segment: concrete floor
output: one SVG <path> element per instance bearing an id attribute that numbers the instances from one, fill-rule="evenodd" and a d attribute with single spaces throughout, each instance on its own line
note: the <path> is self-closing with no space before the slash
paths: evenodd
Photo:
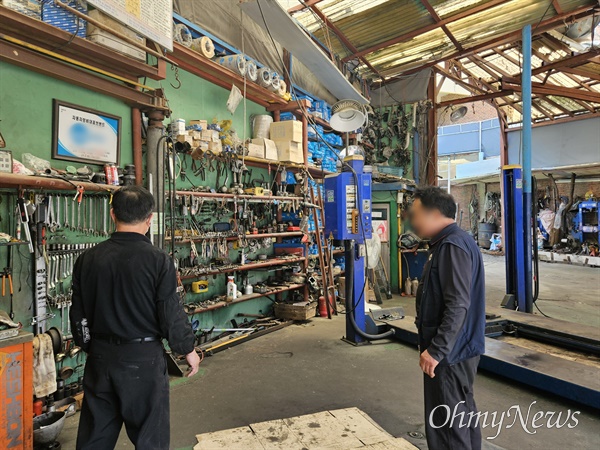
<path id="1" fill-rule="evenodd" d="M 348 407 L 358 407 L 394 436 L 404 436 L 421 448 L 427 448 L 424 439 L 413 439 L 406 437 L 409 432 L 424 432 L 424 421 L 422 407 L 422 374 L 418 366 L 418 354 L 416 348 L 396 342 L 385 341 L 357 348 L 340 341 L 344 333 L 344 317 L 339 316 L 330 321 L 318 318 L 306 324 L 292 326 L 206 358 L 202 364 L 200 374 L 192 379 L 176 379 L 171 384 L 171 408 L 172 448 L 177 449 L 191 449 L 196 443 L 195 434 L 248 425 L 252 423 Z M 484 448 L 529 449 L 600 449 L 600 413 L 547 394 L 513 384 L 499 377 L 481 372 L 476 379 L 475 392 L 478 410 L 502 413 L 519 404 L 524 417 L 530 407 L 530 419 L 537 411 L 562 413 L 562 421 L 569 412 L 579 411 L 577 427 L 529 429 L 529 434 L 517 423 L 509 427 L 515 420 L 514 408 L 495 439 L 486 441 Z M 600 270 L 596 269 L 544 263 L 540 265 L 541 283 L 540 308 L 550 316 L 596 326 L 600 325 Z M 498 305 L 504 293 L 504 259 L 485 255 L 488 305 Z M 60 440 L 65 450 L 74 449 L 78 415 L 68 419 Z M 386 302 L 386 306 L 404 304 L 408 314 L 414 313 L 413 298 L 398 297 Z M 133 448 L 123 432 L 117 448 L 128 449 Z M 489 427 L 482 430 L 485 438 L 498 434 L 499 427 Z"/>

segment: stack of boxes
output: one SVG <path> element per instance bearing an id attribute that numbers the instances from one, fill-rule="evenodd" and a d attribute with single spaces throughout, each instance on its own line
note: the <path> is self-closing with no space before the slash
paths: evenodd
<path id="1" fill-rule="evenodd" d="M 146 62 L 146 53 L 140 49 L 91 24 L 87 25 L 87 38 L 91 41 L 103 46 L 109 48 L 125 55 Z M 97 10 L 91 10 L 88 14 L 90 18 L 94 19 L 117 33 L 136 41 L 144 46 L 146 42 L 145 38 L 139 35 L 132 30 L 106 15 Z"/>
<path id="2" fill-rule="evenodd" d="M 222 143 L 219 131 L 210 129 L 206 120 L 191 120 L 186 128 L 185 120 L 181 119 L 174 119 L 170 125 L 170 133 L 175 136 L 177 141 L 183 143 L 187 143 L 194 149 L 199 148 L 203 151 L 210 151 L 214 153 L 218 153 L 222 152 Z"/>
<path id="3" fill-rule="evenodd" d="M 77 37 L 85 38 L 87 33 L 87 22 L 63 8 L 55 4 L 53 0 L 41 0 L 41 19 L 45 22 L 72 34 L 76 33 Z M 78 0 L 64 0 L 65 4 L 87 15 L 87 7 L 85 2 Z"/>
<path id="4" fill-rule="evenodd" d="M 275 142 L 279 161 L 300 164 L 304 164 L 303 145 L 303 136 L 302 123 L 298 121 L 285 121 L 281 122 L 275 122 L 270 125 L 270 139 Z"/>
<path id="5" fill-rule="evenodd" d="M 247 145 L 248 151 L 248 156 L 260 158 L 274 161 L 278 161 L 278 153 L 276 143 L 272 140 L 264 138 L 255 138 Z"/>

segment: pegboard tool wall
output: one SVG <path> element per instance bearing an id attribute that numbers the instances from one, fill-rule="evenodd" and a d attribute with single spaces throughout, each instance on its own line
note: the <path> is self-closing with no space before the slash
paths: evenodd
<path id="1" fill-rule="evenodd" d="M 119 101 L 88 90 L 5 63 L 0 61 L 2 76 L 0 84 L 0 116 L 3 135 L 15 158 L 20 160 L 23 153 L 31 153 L 42 158 L 51 159 L 52 117 L 52 102 L 54 98 L 120 116 L 122 121 L 121 148 L 121 166 L 132 162 L 132 143 L 131 110 L 127 105 Z M 162 82 L 175 118 L 212 120 L 216 116 L 219 120 L 232 119 L 234 127 L 242 138 L 244 131 L 244 109 L 242 103 L 232 116 L 225 107 L 230 92 L 184 71 L 178 71 L 183 89 L 174 89 L 170 84 L 177 85 L 174 72 L 168 70 L 168 79 Z M 34 331 L 30 321 L 34 315 L 33 306 L 35 277 L 32 258 L 26 246 L 13 246 L 11 250 L 13 275 L 15 320 L 22 322 L 26 330 Z M 272 302 L 266 298 L 259 298 L 194 316 L 200 323 L 200 328 L 209 328 L 213 325 L 225 325 L 238 313 L 268 314 L 271 309 Z M 0 208 L 0 230 L 13 235 L 16 226 L 13 212 L 16 200 L 16 190 L 2 190 Z M 105 238 L 95 238 L 70 231 L 63 231 L 64 242 L 79 244 L 91 242 L 100 242 Z M 190 295 L 195 302 L 197 297 L 208 298 L 215 293 L 225 291 L 225 277 L 221 276 L 209 284 L 209 293 Z M 264 107 L 249 101 L 246 105 L 246 118 L 253 114 L 265 114 Z M 8 248 L 4 246 L 0 248 L 0 269 L 5 268 Z M 9 294 L 0 299 L 0 308 L 10 311 Z M 47 329 L 53 326 L 60 327 L 60 309 L 56 316 L 48 322 Z M 53 167 L 62 169 L 73 163 L 57 160 L 51 160 Z M 76 367 L 82 361 L 72 361 L 67 357 L 61 364 Z M 205 184 L 215 183 L 217 174 L 207 174 Z M 269 171 L 253 168 L 255 176 L 259 178 L 262 171 L 267 178 Z M 251 126 L 248 118 L 247 127 L 247 137 L 251 137 Z M 259 281 L 263 275 L 258 273 L 250 280 Z M 189 170 L 189 175 L 195 183 L 200 183 Z M 73 196 L 74 192 L 66 191 L 61 194 Z M 183 183 L 177 186 L 183 188 L 190 186 Z M 70 285 L 70 278 L 65 281 L 65 285 Z M 100 167 L 90 165 L 96 171 Z M 68 382 L 76 380 L 76 374 Z"/>
<path id="2" fill-rule="evenodd" d="M 246 116 L 244 116 L 244 106 L 241 102 L 233 116 L 226 108 L 229 91 L 179 69 L 180 90 L 173 87 L 178 85 L 174 71 L 167 70 L 167 79 L 161 83 L 169 100 L 169 105 L 173 112 L 171 118 L 186 120 L 186 125 L 191 120 L 202 119 L 211 123 L 214 117 L 219 120 L 232 120 L 232 128 L 235 129 L 240 139 L 244 139 L 244 122 L 246 122 L 246 138 L 252 138 L 250 117 L 254 114 L 266 114 L 264 107 L 248 100 L 246 104 Z M 193 316 L 193 320 L 198 320 L 200 329 L 223 326 L 229 328 L 231 318 L 242 323 L 243 319 L 235 316 L 239 313 L 260 314 L 269 314 L 272 310 L 272 302 L 267 298 L 258 298 L 244 302 L 231 304 L 224 308 L 204 312 Z M 177 189 L 187 190 L 193 187 L 192 183 L 197 186 L 216 186 L 217 176 L 216 172 L 206 171 L 205 179 L 195 175 L 192 169 L 192 158 L 186 154 L 177 164 L 176 174 L 180 172 L 182 161 L 184 165 L 187 179 L 177 178 Z M 201 302 L 224 293 L 227 279 L 225 273 L 216 276 L 208 275 L 209 287 L 207 292 L 199 294 L 190 293 L 190 283 L 201 278 L 183 281 L 188 293 L 185 298 L 186 303 Z M 272 181 L 278 164 L 274 162 L 271 170 L 252 167 L 252 178 Z M 251 284 L 265 280 L 271 272 L 265 271 L 253 271 L 249 273 Z M 184 258 L 190 254 L 190 244 L 177 243 L 177 258 Z M 229 253 L 231 259 L 235 261 L 239 252 L 232 249 Z M 242 289 L 241 276 L 236 274 L 236 284 Z M 253 255 L 273 253 L 264 249 L 252 254 Z M 165 217 L 169 214 L 169 204 L 166 203 Z M 170 243 L 166 241 L 166 250 L 170 252 Z M 218 183 L 222 185 L 225 180 L 222 175 Z M 165 127 L 171 120 L 165 119 Z M 196 246 L 200 249 L 200 243 L 196 241 Z M 147 80 L 148 84 L 152 85 L 153 81 Z M 231 184 L 231 173 L 228 180 Z"/>

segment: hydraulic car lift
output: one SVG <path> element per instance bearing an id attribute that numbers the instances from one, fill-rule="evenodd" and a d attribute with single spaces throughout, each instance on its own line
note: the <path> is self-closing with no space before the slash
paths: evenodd
<path id="1" fill-rule="evenodd" d="M 600 329 L 532 314 L 538 290 L 537 263 L 535 252 L 532 213 L 534 180 L 531 175 L 531 26 L 526 26 L 523 31 L 523 72 L 522 76 L 523 110 L 522 165 L 504 166 L 502 172 L 502 180 L 504 211 L 504 244 L 506 267 L 506 295 L 502 303 L 502 308 L 487 308 L 485 353 L 481 358 L 479 367 L 505 377 L 595 408 L 600 410 L 600 379 L 597 367 L 497 339 L 504 335 L 543 343 L 581 353 L 583 358 L 587 355 L 600 356 Z M 366 322 L 367 330 L 372 333 L 394 330 L 393 334 L 398 340 L 417 345 L 417 336 L 414 318 L 406 317 L 396 308 L 372 311 Z"/>

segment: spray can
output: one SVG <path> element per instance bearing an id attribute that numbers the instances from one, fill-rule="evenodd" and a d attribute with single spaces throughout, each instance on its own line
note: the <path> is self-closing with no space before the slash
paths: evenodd
<path id="1" fill-rule="evenodd" d="M 404 290 L 406 295 L 410 296 L 412 291 L 412 282 L 409 276 L 405 279 Z"/>
<path id="2" fill-rule="evenodd" d="M 411 284 L 411 291 L 413 296 L 416 296 L 419 284 L 419 282 L 417 278 L 415 277 Z"/>
<path id="3" fill-rule="evenodd" d="M 110 185 L 114 185 L 114 180 L 113 171 L 111 165 L 112 164 L 105 164 L 104 167 L 104 172 L 105 176 L 106 184 Z"/>
<path id="4" fill-rule="evenodd" d="M 226 301 L 229 302 L 233 302 L 237 297 L 237 288 L 234 281 L 234 276 L 228 276 L 227 286 L 226 293 Z"/>

